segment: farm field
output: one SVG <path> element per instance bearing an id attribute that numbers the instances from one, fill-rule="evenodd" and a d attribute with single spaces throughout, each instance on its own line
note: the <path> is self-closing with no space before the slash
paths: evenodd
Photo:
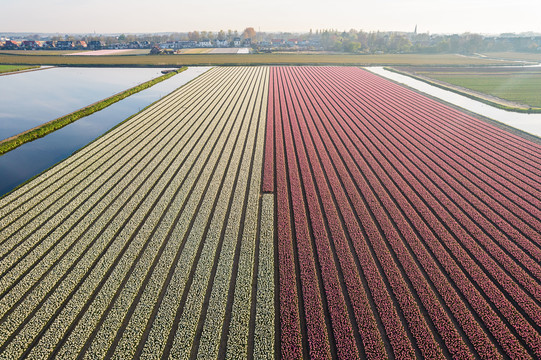
<path id="1" fill-rule="evenodd" d="M 280 349 L 282 358 L 461 358 L 540 358 L 541 230 L 541 147 L 468 116 L 366 71 L 354 68 L 279 67 L 271 70 L 268 118 L 263 190 L 276 193 L 280 313 Z"/>
<path id="2" fill-rule="evenodd" d="M 541 67 L 529 67 L 469 68 L 412 68 L 400 68 L 415 75 L 437 80 L 481 93 L 490 95 L 502 99 L 532 107 L 541 107 Z M 499 99 L 493 99 L 495 102 Z"/>
<path id="3" fill-rule="evenodd" d="M 132 56 L 113 55 L 97 57 L 77 56 L 42 56 L 38 54 L 26 55 L 10 55 L 0 53 L 0 64 L 75 65 L 83 66 L 104 65 L 129 66 L 166 66 L 213 65 L 324 65 L 354 65 L 359 66 L 382 65 L 415 65 L 419 66 L 432 65 L 464 66 L 469 65 L 514 65 L 512 61 L 508 62 L 474 57 L 466 57 L 452 54 L 438 55 L 403 54 L 360 55 L 340 54 L 196 54 L 162 55 Z"/>
<path id="4" fill-rule="evenodd" d="M 540 63 L 541 61 L 541 53 L 537 53 L 529 52 L 531 53 L 511 52 L 490 52 L 486 53 L 483 53 L 483 55 L 490 58 L 519 61 L 531 62 L 535 62 Z"/>
<path id="5" fill-rule="evenodd" d="M 89 50 L 67 54 L 73 56 L 99 56 L 122 55 L 146 55 L 151 51 L 148 49 L 106 49 L 102 50 Z"/>
<path id="6" fill-rule="evenodd" d="M 215 48 L 210 51 L 210 54 L 237 54 L 244 53 L 244 48 Z M 245 52 L 248 53 L 250 52 Z"/>
<path id="7" fill-rule="evenodd" d="M 0 50 L 0 54 L 17 55 L 56 55 L 58 56 L 71 54 L 73 53 L 80 52 L 80 50 Z"/>
<path id="8" fill-rule="evenodd" d="M 204 54 L 212 52 L 213 49 L 211 48 L 195 48 L 191 49 L 182 49 L 181 52 L 183 54 Z"/>
<path id="9" fill-rule="evenodd" d="M 274 333 L 273 198 L 260 195 L 268 79 L 268 68 L 221 68 L 211 70 L 162 100 L 0 201 L 0 353 L 12 358 L 133 357 L 191 357 L 210 358 L 255 355 L 259 358 L 273 357 Z"/>
<path id="10" fill-rule="evenodd" d="M 210 70 L 0 200 L 0 354 L 15 358 L 128 358 L 431 359 L 541 359 L 541 153 L 541 145 L 505 131 L 358 67 L 276 67 L 219 67 Z"/>

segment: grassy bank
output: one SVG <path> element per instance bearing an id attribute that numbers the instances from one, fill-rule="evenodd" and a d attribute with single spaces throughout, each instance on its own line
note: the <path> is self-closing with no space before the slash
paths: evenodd
<path id="1" fill-rule="evenodd" d="M 488 73 L 479 73 L 477 69 L 467 69 L 466 74 L 463 68 L 460 74 L 450 72 L 442 74 L 424 69 L 420 73 L 414 69 L 408 70 L 386 67 L 387 70 L 410 77 L 429 84 L 461 95 L 504 110 L 522 113 L 541 113 L 539 90 L 541 82 L 541 73 L 534 76 L 531 74 L 509 74 L 499 75 Z M 514 107 L 512 103 L 519 103 Z M 521 103 L 525 106 L 520 107 Z M 500 98 L 502 102 L 498 102 Z M 506 69 L 507 72 L 511 71 Z"/>
<path id="2" fill-rule="evenodd" d="M 31 66 L 11 65 L 0 65 L 0 74 L 4 73 L 15 72 L 19 71 L 28 70 L 41 67 L 38 65 Z"/>
<path id="3" fill-rule="evenodd" d="M 107 107 L 134 94 L 146 89 L 179 73 L 187 69 L 186 66 L 177 70 L 148 81 L 93 104 L 71 113 L 56 119 L 40 125 L 36 127 L 4 140 L 0 141 L 0 155 L 4 154 L 14 149 L 23 144 L 45 136 L 75 121 Z"/>
<path id="4" fill-rule="evenodd" d="M 206 65 L 340 65 L 363 66 L 385 65 L 394 66 L 404 65 L 431 66 L 443 65 L 448 66 L 476 66 L 513 64 L 502 61 L 472 57 L 461 56 L 454 54 L 383 54 L 365 55 L 343 54 L 191 54 L 169 55 L 143 55 L 76 56 L 42 55 L 22 55 L 18 54 L 8 55 L 3 52 L 0 56 L 0 64 L 31 64 L 65 66 L 155 66 Z"/>
<path id="5" fill-rule="evenodd" d="M 497 59 L 517 61 L 530 62 L 541 62 L 541 52 L 527 52 L 529 53 L 521 52 L 487 52 L 482 54 L 488 58 Z"/>

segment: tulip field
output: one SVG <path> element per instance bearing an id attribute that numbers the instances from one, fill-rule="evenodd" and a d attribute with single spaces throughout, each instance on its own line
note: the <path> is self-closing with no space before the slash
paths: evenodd
<path id="1" fill-rule="evenodd" d="M 123 124 L 34 180 L 1 200 L 0 263 L 0 353 L 10 358 L 189 358 L 246 357 L 248 353 L 259 358 L 274 357 L 274 203 L 271 195 L 260 196 L 268 89 L 268 68 L 213 68 L 212 69 Z"/>
<path id="2" fill-rule="evenodd" d="M 541 147 L 510 134 L 361 69 L 351 68 L 278 67 L 271 69 L 263 190 L 276 195 L 279 296 L 280 352 L 282 358 L 367 358 L 371 359 L 452 358 L 460 359 L 541 358 Z"/>
<path id="3" fill-rule="evenodd" d="M 523 138 L 357 67 L 266 67 L 215 67 L 151 106 L 0 200 L 0 358 L 22 358 L 301 359 L 541 359 L 541 145 Z"/>

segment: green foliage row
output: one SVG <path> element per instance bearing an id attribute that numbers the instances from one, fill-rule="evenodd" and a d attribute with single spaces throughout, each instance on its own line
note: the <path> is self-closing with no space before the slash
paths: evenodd
<path id="1" fill-rule="evenodd" d="M 184 67 L 143 83 L 117 94 L 91 105 L 59 118 L 43 124 L 42 125 L 13 137 L 0 142 L 0 156 L 26 143 L 45 136 L 69 124 L 86 116 L 90 115 L 132 95 L 146 89 L 175 75 L 187 69 L 188 68 Z"/>

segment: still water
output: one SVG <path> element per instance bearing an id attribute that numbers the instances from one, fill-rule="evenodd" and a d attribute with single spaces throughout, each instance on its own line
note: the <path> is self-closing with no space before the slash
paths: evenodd
<path id="1" fill-rule="evenodd" d="M 71 124 L 44 137 L 25 144 L 14 150 L 0 156 L 0 197 L 20 184 L 62 160 L 104 133 L 125 119 L 195 78 L 209 69 L 209 67 L 192 67 L 185 71 L 147 89 L 131 96 L 104 109 Z"/>
<path id="2" fill-rule="evenodd" d="M 541 114 L 530 114 L 507 111 L 500 109 L 452 92 L 428 84 L 404 75 L 399 74 L 386 70 L 382 67 L 368 67 L 367 70 L 392 80 L 409 86 L 415 89 L 465 109 L 521 130 L 536 136 L 541 137 Z"/>
<path id="3" fill-rule="evenodd" d="M 79 109 L 141 83 L 162 75 L 160 68 L 80 68 L 56 67 L 43 70 L 14 74 L 0 77 L 0 139 L 4 139 Z"/>

